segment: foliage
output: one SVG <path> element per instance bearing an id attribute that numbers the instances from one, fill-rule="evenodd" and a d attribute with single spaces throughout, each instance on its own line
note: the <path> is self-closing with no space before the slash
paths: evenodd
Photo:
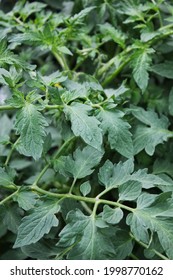
<path id="1" fill-rule="evenodd" d="M 173 260 L 173 142 L 173 59 L 173 7 L 170 1 L 117 0 L 103 1 L 91 0 L 69 1 L 21 1 L 9 2 L 8 8 L 1 0 L 0 22 L 0 181 L 0 259 L 169 259 Z"/>

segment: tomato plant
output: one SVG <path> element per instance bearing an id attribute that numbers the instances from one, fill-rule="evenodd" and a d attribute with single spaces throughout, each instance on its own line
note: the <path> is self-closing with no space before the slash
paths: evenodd
<path id="1" fill-rule="evenodd" d="M 9 1 L 8 8 L 2 0 L 0 14 L 0 216 L 0 259 L 7 259 L 173 259 L 173 122 L 173 7 L 171 1 L 115 0 L 99 1 L 95 0 L 65 1 L 22 1 Z"/>

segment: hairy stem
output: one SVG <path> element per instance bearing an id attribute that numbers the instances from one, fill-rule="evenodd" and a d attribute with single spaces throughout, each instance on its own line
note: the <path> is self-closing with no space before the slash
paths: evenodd
<path id="1" fill-rule="evenodd" d="M 18 190 L 17 190 L 10 195 L 5 198 L 1 201 L 0 200 L 0 205 L 2 205 L 6 203 L 6 202 L 10 200 L 17 194 Z"/>

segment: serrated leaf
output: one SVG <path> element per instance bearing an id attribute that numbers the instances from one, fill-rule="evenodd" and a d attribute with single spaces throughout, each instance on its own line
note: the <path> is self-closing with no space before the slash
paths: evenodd
<path id="1" fill-rule="evenodd" d="M 153 174 L 149 174 L 147 173 L 147 169 L 140 169 L 137 171 L 133 172 L 134 170 L 134 164 L 132 159 L 127 160 L 127 161 L 118 163 L 113 165 L 109 160 L 106 161 L 103 166 L 99 169 L 99 172 L 98 177 L 100 182 L 107 188 L 119 188 L 120 193 L 121 192 L 121 188 L 123 184 L 127 183 L 122 189 L 123 193 L 127 187 L 128 189 L 128 184 L 135 188 L 137 192 L 137 187 L 141 192 L 141 187 L 148 189 L 152 187 L 154 187 L 154 185 L 171 185 L 170 181 L 159 177 Z M 129 190 L 129 197 L 131 192 L 132 197 L 134 196 L 133 191 Z M 137 185 L 136 183 L 129 182 L 131 181 L 135 181 L 141 183 Z M 130 200 L 130 197 L 127 199 Z"/>
<path id="2" fill-rule="evenodd" d="M 64 111 L 66 115 L 67 118 L 69 118 L 72 124 L 72 130 L 75 135 L 75 136 L 79 136 L 89 145 L 99 150 L 101 150 L 102 138 L 102 134 L 101 129 L 97 126 L 99 125 L 99 121 L 93 116 L 89 116 L 88 113 L 91 109 L 90 107 L 84 104 L 78 103 L 72 103 L 70 107 L 66 105 Z"/>
<path id="3" fill-rule="evenodd" d="M 67 224 L 64 228 L 60 233 L 60 240 L 57 245 L 60 252 L 69 247 L 72 247 L 68 253 L 68 259 L 79 259 L 83 260 L 87 259 L 88 260 L 95 259 L 99 260 L 100 259 L 110 259 L 115 253 L 114 249 L 113 240 L 115 234 L 115 230 L 111 227 L 101 228 L 96 226 L 96 221 L 90 216 L 86 216 L 79 210 L 71 211 L 68 215 Z"/>
<path id="4" fill-rule="evenodd" d="M 104 110 L 99 113 L 98 117 L 101 122 L 100 128 L 101 127 L 104 133 L 108 133 L 108 140 L 112 149 L 114 149 L 126 157 L 129 158 L 133 156 L 133 149 L 132 136 L 129 130 L 131 126 L 125 121 L 121 118 L 124 116 L 123 112 L 117 111 L 108 111 Z"/>
<path id="5" fill-rule="evenodd" d="M 171 192 L 168 193 L 164 193 L 160 195 L 153 195 L 149 203 L 145 204 L 144 200 L 145 201 L 149 201 L 148 200 L 150 194 L 142 194 L 139 198 L 137 202 L 137 208 L 133 212 L 133 213 L 128 215 L 127 220 L 127 224 L 130 225 L 133 234 L 137 240 L 141 240 L 147 244 L 149 241 L 150 236 L 149 235 L 149 230 L 152 232 L 157 232 L 158 236 L 160 242 L 167 254 L 171 260 L 173 257 L 173 222 L 173 202 L 170 198 Z"/>
<path id="6" fill-rule="evenodd" d="M 73 156 L 69 156 L 65 157 L 65 156 L 59 158 L 54 164 L 55 170 L 59 170 L 61 173 L 66 172 L 71 175 L 76 179 L 80 179 L 85 177 L 93 173 L 94 169 L 93 169 L 100 161 L 103 155 L 101 152 L 89 146 L 87 146 L 82 150 L 78 149 L 77 148 L 73 154 Z"/>
<path id="7" fill-rule="evenodd" d="M 172 132 L 167 129 L 169 124 L 168 119 L 164 116 L 158 117 L 157 113 L 153 111 L 146 111 L 142 108 L 138 107 L 138 108 L 132 111 L 132 114 L 143 123 L 146 125 L 137 125 L 134 135 L 134 153 L 137 154 L 142 150 L 145 149 L 146 153 L 150 155 L 154 155 L 155 148 L 157 145 L 162 143 L 167 140 L 171 135 L 172 137 Z"/>
<path id="8" fill-rule="evenodd" d="M 123 216 L 123 212 L 120 208 L 116 208 L 114 209 L 108 206 L 109 205 L 104 205 L 102 216 L 103 220 L 110 224 L 116 224 L 120 222 L 122 220 Z"/>
<path id="9" fill-rule="evenodd" d="M 43 149 L 44 138 L 46 134 L 45 129 L 46 126 L 48 125 L 45 119 L 42 114 L 38 111 L 36 106 L 32 104 L 26 103 L 24 107 L 20 110 L 19 110 L 17 114 L 15 123 L 15 127 L 17 134 L 20 134 L 20 139 L 22 146 L 28 155 L 33 157 L 35 160 L 41 157 L 41 156 Z"/>
<path id="10" fill-rule="evenodd" d="M 42 238 L 45 234 L 49 233 L 50 229 L 54 227 L 58 226 L 58 220 L 55 215 L 55 213 L 59 213 L 60 207 L 57 203 L 48 201 L 42 205 L 37 208 L 34 209 L 32 213 L 27 216 L 23 218 L 18 230 L 17 238 L 13 247 L 14 248 L 16 248 L 35 243 Z"/>
<path id="11" fill-rule="evenodd" d="M 84 196 L 85 196 L 90 193 L 91 189 L 91 186 L 88 180 L 87 182 L 85 182 L 81 185 L 80 186 L 80 191 L 83 195 Z"/>
<path id="12" fill-rule="evenodd" d="M 154 52 L 154 50 L 152 49 L 144 49 L 137 51 L 134 56 L 134 58 L 132 62 L 133 72 L 133 76 L 137 84 L 142 91 L 143 92 L 145 91 L 148 85 L 149 76 L 148 71 L 150 66 L 151 60 L 150 54 Z"/>

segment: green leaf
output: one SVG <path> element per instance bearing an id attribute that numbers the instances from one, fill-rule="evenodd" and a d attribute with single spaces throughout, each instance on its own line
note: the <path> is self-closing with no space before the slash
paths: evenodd
<path id="1" fill-rule="evenodd" d="M 173 200 L 169 197 L 171 197 L 171 192 L 167 193 L 164 193 L 160 195 L 154 195 L 151 197 L 151 194 L 147 194 L 143 193 L 137 200 L 137 207 L 132 213 L 128 215 L 127 220 L 127 224 L 130 225 L 133 234 L 137 240 L 141 240 L 147 244 L 150 238 L 149 234 L 149 230 L 152 232 L 157 232 L 158 236 L 160 242 L 167 254 L 171 260 L 173 257 Z M 150 197 L 151 199 L 149 199 L 149 195 Z"/>
<path id="2" fill-rule="evenodd" d="M 163 63 L 157 64 L 152 66 L 151 68 L 151 72 L 152 71 L 157 74 L 161 76 L 169 79 L 173 79 L 173 62 L 171 61 L 166 61 Z"/>
<path id="3" fill-rule="evenodd" d="M 110 259 L 115 255 L 113 241 L 115 237 L 115 231 L 112 227 L 100 228 L 96 225 L 96 221 L 90 216 L 86 216 L 79 210 L 71 211 L 68 215 L 67 224 L 64 228 L 60 233 L 60 240 L 57 245 L 60 252 L 62 252 L 69 247 L 69 251 L 67 257 L 68 259 L 85 260 L 98 259 L 96 260 L 102 259 L 102 260 L 106 259 Z"/>
<path id="4" fill-rule="evenodd" d="M 101 150 L 102 139 L 102 135 L 101 130 L 98 126 L 99 125 L 99 121 L 93 116 L 88 116 L 88 112 L 92 110 L 91 109 L 90 107 L 84 104 L 78 103 L 72 103 L 70 107 L 66 105 L 64 111 L 66 115 L 67 118 L 69 118 L 72 124 L 72 130 L 75 135 L 75 136 L 79 136 L 89 145 L 99 150 Z"/>
<path id="5" fill-rule="evenodd" d="M 129 130 L 131 126 L 125 121 L 121 119 L 124 115 L 122 112 L 118 111 L 108 111 L 104 110 L 99 113 L 98 117 L 101 122 L 100 128 L 101 127 L 104 133 L 108 133 L 108 140 L 112 149 L 114 149 L 124 156 L 128 158 L 132 157 L 133 155 L 133 149 L 132 136 Z"/>
<path id="6" fill-rule="evenodd" d="M 109 205 L 104 205 L 102 216 L 103 220 L 110 224 L 117 224 L 122 220 L 123 216 L 123 212 L 120 208 L 116 208 L 114 209 L 108 206 Z"/>
<path id="7" fill-rule="evenodd" d="M 34 208 L 33 212 L 27 216 L 24 217 L 18 229 L 18 233 L 17 238 L 13 247 L 16 248 L 35 243 L 42 238 L 45 234 L 49 233 L 50 229 L 54 227 L 58 226 L 58 220 L 55 215 L 55 214 L 59 212 L 60 208 L 56 201 L 56 203 L 51 201 L 51 202 L 47 201 L 42 205 L 36 208 Z"/>
<path id="8" fill-rule="evenodd" d="M 105 163 L 99 170 L 99 175 L 98 173 L 99 181 L 107 188 L 118 188 L 118 186 L 123 184 L 129 180 L 130 180 L 130 174 L 133 172 L 134 168 L 133 160 L 131 159 L 128 160 L 123 163 L 121 162 L 118 163 L 113 165 L 108 159 Z"/>
<path id="9" fill-rule="evenodd" d="M 32 104 L 26 103 L 25 104 L 25 105 L 22 109 L 18 111 L 16 118 L 15 127 L 17 134 L 20 134 L 20 139 L 22 146 L 24 150 L 28 156 L 32 156 L 35 160 L 40 158 L 43 150 L 44 137 L 46 136 L 45 128 L 48 124 L 42 114 L 38 111 L 36 106 Z"/>
<path id="10" fill-rule="evenodd" d="M 103 34 L 103 40 L 106 41 L 110 40 L 111 39 L 116 43 L 122 47 L 120 48 L 124 48 L 125 46 L 125 42 L 126 36 L 119 30 L 114 27 L 110 24 L 108 23 L 106 23 L 102 25 L 99 25 L 101 33 Z"/>
<path id="11" fill-rule="evenodd" d="M 152 49 L 144 49 L 136 51 L 132 62 L 133 72 L 133 76 L 137 84 L 142 91 L 143 92 L 145 91 L 148 85 L 149 76 L 148 71 L 150 66 L 151 60 L 150 54 L 151 54 L 155 51 Z"/>
<path id="12" fill-rule="evenodd" d="M 113 165 L 108 159 L 104 164 L 99 170 L 99 172 L 98 177 L 100 182 L 107 188 L 118 188 L 121 196 L 125 198 L 127 194 L 128 200 L 134 199 L 135 193 L 136 191 L 139 195 L 141 191 L 141 187 L 148 189 L 154 187 L 154 185 L 171 185 L 172 183 L 168 180 L 161 178 L 160 177 L 153 174 L 147 174 L 147 169 L 140 169 L 137 171 L 133 172 L 134 168 L 133 159 L 126 160 L 128 161 L 118 163 Z M 130 181 L 134 181 L 138 182 L 138 184 L 134 182 Z M 128 194 L 128 190 L 129 192 L 129 196 Z M 134 192 L 133 190 L 134 187 Z"/>
<path id="13" fill-rule="evenodd" d="M 38 195 L 36 193 L 29 191 L 21 189 L 22 190 L 19 190 L 17 194 L 13 198 L 14 201 L 18 202 L 19 207 L 25 210 L 26 211 L 30 210 L 30 209 L 34 208 L 35 205 L 37 201 L 38 197 Z"/>
<path id="14" fill-rule="evenodd" d="M 172 137 L 172 132 L 167 129 L 169 124 L 168 119 L 164 116 L 158 117 L 157 113 L 153 111 L 146 111 L 142 108 L 138 107 L 138 108 L 132 111 L 132 114 L 145 125 L 137 125 L 134 135 L 134 153 L 137 154 L 142 150 L 145 149 L 146 153 L 150 155 L 154 155 L 155 148 L 157 145 L 162 143 L 167 140 L 171 135 Z"/>
<path id="15" fill-rule="evenodd" d="M 87 182 L 85 182 L 81 185 L 80 186 L 80 191 L 83 195 L 84 196 L 85 196 L 90 193 L 91 189 L 91 186 L 88 180 Z"/>
<path id="16" fill-rule="evenodd" d="M 141 183 L 136 181 L 137 182 L 133 181 L 129 181 L 130 182 L 127 182 L 122 185 L 121 186 L 118 190 L 119 192 L 119 201 L 132 201 L 136 199 L 140 194 L 142 190 L 142 185 Z M 133 176 L 132 179 L 133 180 Z"/>
<path id="17" fill-rule="evenodd" d="M 54 164 L 55 170 L 59 170 L 61 173 L 66 172 L 71 175 L 76 179 L 80 179 L 85 177 L 93 173 L 94 169 L 93 169 L 100 161 L 103 155 L 101 152 L 89 146 L 86 146 L 83 150 L 77 149 L 75 151 L 72 156 L 63 156 L 59 158 L 61 159 L 55 160 Z"/>

